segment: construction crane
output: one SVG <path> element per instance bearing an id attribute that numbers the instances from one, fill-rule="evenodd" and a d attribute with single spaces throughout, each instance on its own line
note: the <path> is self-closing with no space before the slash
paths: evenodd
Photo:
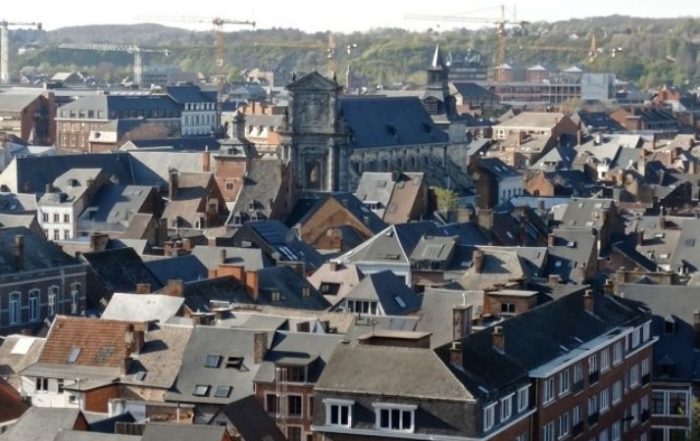
<path id="1" fill-rule="evenodd" d="M 38 22 L 13 22 L 6 20 L 0 20 L 0 85 L 6 85 L 10 83 L 9 54 L 9 26 L 30 26 L 35 27 L 40 31 L 42 28 L 42 24 Z"/>
<path id="2" fill-rule="evenodd" d="M 214 26 L 215 36 L 214 75 L 218 78 L 219 84 L 223 84 L 225 77 L 226 55 L 226 47 L 224 27 L 228 25 L 250 26 L 255 28 L 256 24 L 254 21 L 244 20 L 230 19 L 219 17 L 151 17 L 145 19 L 162 22 L 183 23 L 210 24 Z"/>
<path id="3" fill-rule="evenodd" d="M 325 43 L 317 42 L 255 42 L 253 47 L 267 47 L 309 49 L 316 49 L 324 51 L 327 61 L 325 66 L 328 73 L 332 75 L 335 74 L 337 68 L 336 55 L 336 51 L 337 47 L 333 33 L 329 32 L 327 34 L 327 40 Z M 351 54 L 353 50 L 357 48 L 357 44 L 348 44 L 346 48 L 347 53 Z"/>
<path id="4" fill-rule="evenodd" d="M 59 49 L 96 51 L 107 52 L 117 52 L 133 54 L 134 60 L 133 64 L 134 82 L 142 87 L 143 73 L 143 54 L 148 53 L 159 53 L 169 57 L 171 51 L 168 49 L 146 49 L 135 45 L 121 44 L 110 44 L 89 43 L 85 44 L 59 44 Z"/>
<path id="5" fill-rule="evenodd" d="M 524 27 L 530 23 L 526 21 L 510 20 L 506 17 L 506 9 L 504 5 L 501 5 L 496 8 L 500 9 L 500 17 L 472 17 L 461 15 L 437 15 L 415 14 L 406 14 L 404 18 L 412 20 L 418 20 L 440 22 L 473 23 L 492 24 L 496 26 L 498 40 L 496 56 L 496 65 L 503 65 L 506 61 L 507 26 L 513 26 Z M 489 9 L 496 9 L 494 8 L 486 8 Z"/>

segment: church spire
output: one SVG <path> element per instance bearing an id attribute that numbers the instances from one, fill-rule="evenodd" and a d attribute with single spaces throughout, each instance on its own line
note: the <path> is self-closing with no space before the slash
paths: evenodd
<path id="1" fill-rule="evenodd" d="M 445 66 L 445 62 L 443 54 L 439 44 L 439 42 L 436 46 L 433 57 L 431 65 L 432 70 L 433 69 L 443 69 Z"/>

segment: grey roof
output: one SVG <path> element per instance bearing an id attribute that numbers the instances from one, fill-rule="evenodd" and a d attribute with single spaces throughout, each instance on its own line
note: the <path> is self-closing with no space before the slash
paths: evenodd
<path id="1" fill-rule="evenodd" d="M 367 394 L 395 397 L 416 397 L 439 400 L 470 400 L 472 396 L 431 349 L 404 348 L 384 346 L 358 345 L 343 343 L 338 346 L 314 388 L 322 392 L 328 391 L 336 393 Z"/>
<path id="2" fill-rule="evenodd" d="M 196 151 L 200 152 L 207 151 L 216 151 L 220 149 L 220 144 L 217 138 L 205 136 L 199 136 L 195 137 L 182 137 L 158 139 L 129 140 L 118 149 L 123 151 L 144 150 L 148 150 L 152 151 L 157 150 L 176 151 L 187 152 Z"/>
<path id="3" fill-rule="evenodd" d="M 566 208 L 561 223 L 561 228 L 589 228 L 594 227 L 600 230 L 606 220 L 606 216 L 598 215 L 602 212 L 606 212 L 614 208 L 614 201 L 611 199 L 591 199 L 573 198 Z"/>
<path id="4" fill-rule="evenodd" d="M 457 93 L 463 97 L 469 98 L 474 97 L 485 98 L 497 100 L 497 96 L 492 93 L 483 87 L 473 82 L 453 82 L 452 84 Z"/>
<path id="5" fill-rule="evenodd" d="M 683 269 L 690 272 L 697 271 L 700 267 L 700 219 L 689 219 L 682 222 L 681 232 L 675 250 L 672 254 L 671 269 L 676 270 Z"/>
<path id="6" fill-rule="evenodd" d="M 488 172 L 498 179 L 503 179 L 513 177 L 518 177 L 522 175 L 515 169 L 498 158 L 493 157 L 491 158 L 480 158 L 479 163 L 478 162 L 480 168 Z"/>
<path id="7" fill-rule="evenodd" d="M 149 283 L 153 291 L 159 289 L 163 285 L 159 281 L 143 262 L 136 252 L 131 248 L 117 249 L 86 253 L 82 254 L 82 259 L 89 264 L 92 269 L 98 276 L 108 291 L 115 292 L 135 292 L 138 283 Z"/>
<path id="8" fill-rule="evenodd" d="M 197 311 L 204 312 L 211 310 L 211 302 L 231 304 L 252 304 L 253 300 L 246 293 L 245 287 L 238 281 L 231 277 L 219 277 L 215 278 L 186 282 L 184 284 L 184 291 L 185 305 L 192 311 Z"/>
<path id="9" fill-rule="evenodd" d="M 109 119 L 129 117 L 136 118 L 133 112 L 138 111 L 166 110 L 173 111 L 179 111 L 180 109 L 173 99 L 165 95 L 89 95 L 80 98 L 59 108 L 58 112 L 59 117 L 63 117 L 63 111 L 102 111 L 104 115 L 102 119 L 106 119 L 110 116 L 110 112 L 115 112 L 116 116 L 111 116 Z"/>
<path id="10" fill-rule="evenodd" d="M 352 321 L 345 332 L 346 340 L 352 341 L 356 341 L 360 338 L 375 331 L 388 331 L 411 332 L 416 331 L 416 328 L 418 320 L 418 316 L 371 316 L 370 315 L 352 315 Z"/>
<path id="11" fill-rule="evenodd" d="M 152 187 L 131 185 L 124 186 L 120 185 L 106 185 L 101 187 L 97 193 L 92 199 L 89 206 L 84 210 L 79 219 L 81 223 L 88 225 L 92 222 L 98 223 L 117 224 L 127 228 L 133 215 L 139 213 L 144 205 L 152 190 Z"/>
<path id="12" fill-rule="evenodd" d="M 24 244 L 24 250 L 21 271 L 31 271 L 53 269 L 57 267 L 76 265 L 81 264 L 78 260 L 62 251 L 60 247 L 52 242 L 48 242 L 42 237 L 35 232 L 24 227 L 0 228 L 0 275 L 16 274 L 18 270 L 16 266 L 14 255 L 14 245 L 16 236 L 23 236 Z"/>
<path id="13" fill-rule="evenodd" d="M 180 85 L 176 86 L 169 86 L 165 87 L 165 93 L 170 96 L 173 100 L 179 104 L 192 103 L 201 103 L 203 102 L 216 103 L 216 91 L 211 92 L 209 91 L 203 91 L 199 86 L 193 85 Z"/>
<path id="14" fill-rule="evenodd" d="M 340 334 L 323 334 L 288 332 L 279 332 L 275 333 L 271 348 L 267 352 L 254 380 L 258 382 L 264 382 L 271 383 L 275 381 L 275 367 L 279 365 L 303 365 L 308 367 L 307 382 L 314 383 L 321 374 L 336 347 L 345 338 Z"/>
<path id="15" fill-rule="evenodd" d="M 141 436 L 129 435 L 122 435 L 109 433 L 91 432 L 72 430 L 61 430 L 54 439 L 54 441 L 141 441 Z"/>
<path id="16" fill-rule="evenodd" d="M 179 373 L 173 387 L 166 395 L 166 401 L 172 401 L 196 403 L 227 404 L 249 395 L 253 392 L 253 379 L 260 365 L 254 363 L 253 351 L 255 331 L 236 329 L 197 326 L 193 330 L 185 351 Z M 219 367 L 211 368 L 205 366 L 207 355 L 222 356 Z M 219 386 L 232 388 L 228 396 L 219 398 L 214 396 Z M 239 367 L 226 367 L 229 357 L 242 357 L 242 361 Z M 203 396 L 195 396 L 195 389 L 197 385 L 210 387 Z M 268 347 L 272 339 L 268 337 Z"/>
<path id="17" fill-rule="evenodd" d="M 141 440 L 144 441 L 190 441 L 194 440 L 201 441 L 221 441 L 224 437 L 226 433 L 226 428 L 219 426 L 212 426 L 188 424 L 147 423 L 145 427 Z"/>
<path id="18" fill-rule="evenodd" d="M 358 184 L 355 194 L 358 199 L 364 202 L 371 202 L 379 204 L 381 210 L 377 210 L 381 215 L 388 206 L 394 189 L 394 177 L 392 173 L 388 172 L 363 172 Z"/>
<path id="19" fill-rule="evenodd" d="M 355 97 L 345 96 L 339 98 L 340 108 L 340 113 L 350 132 L 350 147 L 355 148 L 362 148 L 403 145 L 445 143 L 449 141 L 447 134 L 436 126 L 418 98 L 414 97 Z"/>
<path id="20" fill-rule="evenodd" d="M 570 168 L 578 152 L 573 147 L 566 145 L 560 145 L 551 149 L 537 160 L 538 161 L 529 168 L 533 169 L 552 170 Z"/>
<path id="21" fill-rule="evenodd" d="M 35 212 L 37 211 L 37 198 L 36 194 L 30 193 L 4 193 L 0 192 L 0 213 Z"/>
<path id="22" fill-rule="evenodd" d="M 23 415 L 17 423 L 12 426 L 2 437 L 3 441 L 53 441 L 56 435 L 62 430 L 73 429 L 81 413 L 79 409 L 53 408 L 30 407 Z"/>
<path id="23" fill-rule="evenodd" d="M 289 223 L 290 225 L 303 224 L 318 212 L 329 199 L 334 199 L 349 211 L 358 221 L 363 223 L 372 233 L 377 233 L 382 230 L 387 226 L 379 217 L 365 206 L 356 196 L 349 192 L 337 192 L 324 195 L 316 201 L 304 215 L 293 223 Z"/>
<path id="24" fill-rule="evenodd" d="M 199 280 L 208 278 L 208 268 L 202 264 L 200 260 L 195 256 L 191 255 L 186 255 L 168 258 L 152 260 L 145 262 L 146 267 L 154 274 L 161 284 L 165 285 L 168 280 L 176 279 L 180 279 L 186 282 Z"/>
<path id="25" fill-rule="evenodd" d="M 272 213 L 272 201 L 276 200 L 277 194 L 281 191 L 283 184 L 283 165 L 276 159 L 256 159 L 251 161 L 245 177 L 244 182 L 230 215 L 229 223 L 232 222 L 234 216 L 241 216 L 243 222 L 252 219 L 269 219 Z"/>
<path id="26" fill-rule="evenodd" d="M 330 305 L 326 299 L 302 276 L 289 266 L 277 266 L 262 269 L 258 273 L 260 281 L 260 294 L 256 303 L 296 309 L 315 310 L 321 311 L 327 309 Z M 278 303 L 272 300 L 272 293 L 276 291 L 281 294 L 281 299 Z M 308 295 L 303 295 L 305 291 Z"/>
<path id="27" fill-rule="evenodd" d="M 225 247 L 212 246 L 195 246 L 191 252 L 207 269 L 217 269 L 221 263 L 221 252 L 225 250 L 226 258 L 224 263 L 242 265 L 248 270 L 257 270 L 274 265 L 270 258 L 263 254 L 262 250 L 255 248 Z"/>
<path id="28" fill-rule="evenodd" d="M 250 395 L 227 405 L 221 409 L 219 414 L 225 415 L 241 437 L 242 441 L 286 441 L 287 439 L 267 412 L 257 400 L 254 395 Z"/>
<path id="29" fill-rule="evenodd" d="M 671 360 L 672 372 L 670 376 L 673 380 L 688 381 L 700 381 L 700 350 L 696 349 L 694 345 L 695 334 L 693 330 L 693 312 L 700 310 L 700 293 L 696 287 L 675 285 L 620 284 L 618 288 L 619 295 L 627 299 L 639 302 L 652 311 L 652 333 L 660 339 L 654 346 L 654 359 L 655 367 L 653 371 L 656 378 L 663 377 L 664 373 L 658 366 L 663 361 L 667 366 Z M 671 334 L 667 333 L 665 329 L 666 320 L 673 320 L 675 324 L 675 333 Z"/>
<path id="30" fill-rule="evenodd" d="M 416 331 L 423 331 L 432 333 L 430 341 L 432 348 L 438 347 L 453 341 L 454 334 L 453 329 L 452 314 L 453 310 L 456 306 L 473 305 L 473 316 L 478 316 L 478 310 L 483 304 L 483 291 L 469 291 L 452 289 L 434 288 L 426 288 L 422 297 L 422 301 Z"/>
<path id="31" fill-rule="evenodd" d="M 553 232 L 555 239 L 554 246 L 548 247 L 547 274 L 551 275 L 554 274 L 559 275 L 562 281 L 569 282 L 580 283 L 584 282 L 588 264 L 591 262 L 591 256 L 597 257 L 597 237 L 591 230 L 585 229 L 555 229 Z"/>
<path id="32" fill-rule="evenodd" d="M 421 296 L 406 285 L 404 279 L 396 275 L 391 271 L 387 270 L 370 274 L 364 277 L 357 286 L 347 293 L 340 303 L 345 299 L 376 301 L 381 307 L 386 315 L 403 315 L 415 312 L 420 308 L 421 300 Z"/>
<path id="33" fill-rule="evenodd" d="M 196 173 L 204 171 L 203 154 L 199 152 L 132 150 L 125 154 L 130 158 L 134 184 L 143 185 L 155 186 L 163 188 L 167 185 L 169 178 L 169 174 L 171 170 L 176 170 L 180 172 L 192 172 Z M 212 166 L 216 163 L 212 162 Z"/>
<path id="34" fill-rule="evenodd" d="M 595 293 L 594 298 L 594 314 L 589 313 L 584 307 L 582 291 L 557 299 L 500 323 L 504 337 L 505 344 L 503 353 L 494 348 L 492 334 L 493 330 L 489 328 L 469 335 L 461 341 L 463 370 L 453 369 L 455 373 L 475 396 L 487 397 L 495 391 L 503 392 L 529 382 L 529 371 L 542 366 L 560 357 L 574 355 L 577 348 L 622 326 L 639 326 L 648 316 L 629 302 Z M 443 360 L 449 360 L 450 344 L 436 350 Z"/>
<path id="35" fill-rule="evenodd" d="M 18 335 L 9 335 L 3 339 L 0 348 L 0 377 L 4 378 L 18 390 L 21 386 L 18 374 L 29 366 L 37 362 L 45 344 L 45 339 L 34 337 Z"/>
<path id="36" fill-rule="evenodd" d="M 304 261 L 309 267 L 318 268 L 323 262 L 323 257 L 312 247 L 296 237 L 294 233 L 281 222 L 277 220 L 267 220 L 248 223 L 238 231 L 245 229 L 250 229 L 263 241 L 262 245 L 270 250 L 273 255 L 271 257 L 284 261 Z"/>
<path id="37" fill-rule="evenodd" d="M 144 294 L 114 293 L 100 318 L 115 320 L 144 322 L 157 320 L 161 323 L 165 323 L 168 319 L 176 315 L 184 303 L 184 298 L 160 294 Z"/>
<path id="38" fill-rule="evenodd" d="M 8 112 L 17 113 L 22 112 L 26 107 L 30 105 L 39 97 L 40 93 L 32 94 L 14 94 L 0 93 L 0 113 L 4 113 Z"/>

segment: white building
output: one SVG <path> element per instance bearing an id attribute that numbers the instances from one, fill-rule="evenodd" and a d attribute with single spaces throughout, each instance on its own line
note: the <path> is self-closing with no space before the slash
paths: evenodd
<path id="1" fill-rule="evenodd" d="M 165 93 L 171 97 L 181 108 L 181 136 L 209 136 L 213 133 L 218 132 L 220 125 L 219 110 L 217 104 L 217 91 L 202 91 L 198 86 L 190 85 L 184 85 L 182 86 L 171 86 L 165 88 Z"/>

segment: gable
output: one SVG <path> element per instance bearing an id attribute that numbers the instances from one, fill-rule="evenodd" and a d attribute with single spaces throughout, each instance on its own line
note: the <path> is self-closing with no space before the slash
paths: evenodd
<path id="1" fill-rule="evenodd" d="M 309 74 L 308 74 L 286 86 L 286 89 L 295 92 L 300 90 L 327 91 L 335 91 L 339 89 L 339 85 L 336 83 L 315 71 Z"/>

